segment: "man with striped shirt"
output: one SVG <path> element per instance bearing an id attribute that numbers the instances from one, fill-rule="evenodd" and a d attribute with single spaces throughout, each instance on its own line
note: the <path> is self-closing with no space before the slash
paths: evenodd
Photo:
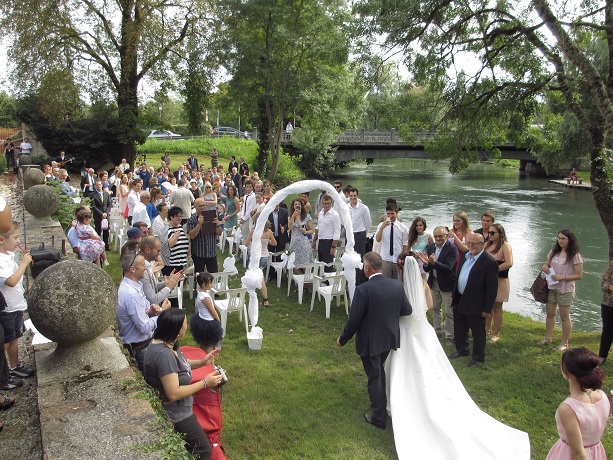
<path id="1" fill-rule="evenodd" d="M 213 273 L 218 272 L 217 251 L 217 237 L 221 235 L 221 226 L 216 217 L 213 221 L 216 226 L 216 233 L 205 233 L 203 228 L 204 220 L 203 213 L 206 209 L 205 199 L 199 198 L 194 201 L 194 206 L 196 211 L 187 222 L 186 227 L 191 244 L 191 253 L 194 264 L 194 269 L 196 273 L 203 272 L 206 266 L 206 271 Z"/>

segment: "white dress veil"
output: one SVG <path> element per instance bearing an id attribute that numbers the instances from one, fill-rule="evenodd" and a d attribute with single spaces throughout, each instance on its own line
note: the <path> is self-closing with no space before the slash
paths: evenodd
<path id="1" fill-rule="evenodd" d="M 413 309 L 412 315 L 400 317 L 400 349 L 391 352 L 387 362 L 388 388 L 388 411 L 392 418 L 396 448 L 399 459 L 458 460 L 497 459 L 530 460 L 530 447 L 528 434 L 503 424 L 482 411 L 473 401 L 456 374 L 426 316 L 427 308 L 422 279 L 416 261 L 411 256 L 405 259 L 404 278 L 405 292 Z"/>

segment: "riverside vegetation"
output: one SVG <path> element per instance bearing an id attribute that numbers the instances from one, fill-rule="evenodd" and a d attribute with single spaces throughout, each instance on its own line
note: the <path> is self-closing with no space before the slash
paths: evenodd
<path id="1" fill-rule="evenodd" d="M 391 459 L 396 457 L 391 423 L 386 431 L 375 430 L 363 421 L 363 414 L 369 407 L 365 376 L 352 342 L 342 349 L 338 349 L 335 342 L 345 323 L 344 307 L 333 306 L 330 320 L 325 319 L 324 304 L 316 300 L 313 312 L 309 311 L 310 296 L 306 296 L 302 305 L 298 305 L 295 290 L 286 298 L 285 277 L 281 289 L 269 282 L 270 309 L 260 308 L 259 325 L 264 329 L 264 343 L 261 351 L 249 351 L 244 328 L 236 313 L 229 315 L 226 334 L 217 363 L 223 366 L 229 378 L 223 397 L 224 430 L 222 439 L 229 458 L 241 460 L 256 458 L 279 459 L 322 458 L 345 459 Z M 501 422 L 529 433 L 533 459 L 543 459 L 558 437 L 554 415 L 558 405 L 568 394 L 568 384 L 560 372 L 560 354 L 553 351 L 553 347 L 536 346 L 545 325 L 516 314 L 506 313 L 500 342 L 494 345 L 488 343 L 486 365 L 469 369 L 461 359 L 452 363 L 465 387 L 480 408 Z M 599 333 L 573 331 L 572 345 L 598 350 Z M 171 427 L 164 432 L 170 434 L 152 448 L 166 448 L 165 458 L 176 459 L 180 450 Z M 121 279 L 118 256 L 112 252 L 108 269 L 117 284 Z M 602 439 L 607 452 L 613 456 L 613 426 L 610 422 Z M 239 287 L 244 268 L 237 262 L 240 274 L 231 278 L 231 287 Z M 194 310 L 194 303 L 185 295 L 184 304 L 189 317 Z M 180 345 L 196 345 L 188 331 Z M 613 381 L 606 380 L 603 389 L 608 395 L 613 386 Z M 609 375 L 613 365 L 607 361 L 603 370 Z M 225 255 L 219 254 L 220 267 Z M 446 352 L 454 351 L 445 345 Z M 157 415 L 164 419 L 163 411 Z"/>

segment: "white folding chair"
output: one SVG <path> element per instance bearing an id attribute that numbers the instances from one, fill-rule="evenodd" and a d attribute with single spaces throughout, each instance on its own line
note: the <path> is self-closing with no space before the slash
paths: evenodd
<path id="1" fill-rule="evenodd" d="M 326 318 L 330 319 L 330 310 L 332 298 L 335 297 L 337 302 L 337 306 L 340 306 L 340 297 L 344 298 L 346 313 L 348 316 L 348 305 L 346 287 L 346 277 L 342 274 L 324 277 L 314 276 L 313 287 L 313 291 L 310 311 L 312 311 L 316 294 L 321 296 L 325 299 L 326 313 Z M 327 281 L 330 285 L 322 285 L 323 281 Z"/>
<path id="2" fill-rule="evenodd" d="M 245 301 L 245 296 L 247 292 L 247 288 L 241 287 L 243 288 L 229 289 L 217 292 L 218 295 L 225 295 L 226 299 L 213 299 L 214 306 L 219 311 L 223 333 L 225 337 L 228 312 L 229 313 L 237 311 L 239 314 L 239 321 L 242 321 L 244 315 L 245 329 L 248 333 L 248 320 L 247 309 Z"/>
<path id="3" fill-rule="evenodd" d="M 172 290 L 168 297 L 168 299 L 176 298 L 178 303 L 179 308 L 182 309 L 183 305 L 183 290 L 184 282 L 182 279 L 177 286 Z"/>
<path id="4" fill-rule="evenodd" d="M 315 262 L 313 263 L 296 265 L 294 268 L 304 270 L 304 273 L 298 274 L 292 272 L 288 276 L 288 287 L 287 296 L 289 296 L 292 282 L 292 280 L 296 283 L 298 290 L 298 300 L 299 304 L 302 304 L 302 300 L 304 284 L 313 282 L 314 276 L 318 276 L 322 267 L 323 267 L 323 263 L 319 262 Z"/>
<path id="5" fill-rule="evenodd" d="M 283 270 L 283 266 L 287 263 L 281 260 L 277 261 L 273 261 L 273 257 L 278 257 L 284 253 L 284 251 L 278 251 L 280 252 L 271 253 L 269 254 L 268 263 L 266 269 L 266 280 L 268 280 L 270 269 L 271 267 L 275 269 L 277 280 L 277 287 L 280 288 L 281 286 L 281 281 Z"/>
<path id="6" fill-rule="evenodd" d="M 246 239 L 246 237 L 242 239 L 238 245 L 238 249 L 240 250 L 240 257 L 242 258 L 244 267 L 245 268 L 247 267 L 248 257 L 248 248 L 245 243 Z"/>

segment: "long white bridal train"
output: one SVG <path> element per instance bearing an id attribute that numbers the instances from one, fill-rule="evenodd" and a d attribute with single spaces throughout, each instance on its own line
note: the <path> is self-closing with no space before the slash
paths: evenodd
<path id="1" fill-rule="evenodd" d="M 528 434 L 505 425 L 479 409 L 466 391 L 450 363 L 433 329 L 426 319 L 427 309 L 422 281 L 417 264 L 412 257 L 406 257 L 404 273 L 405 291 L 414 311 L 411 316 L 400 318 L 401 347 L 391 352 L 387 362 L 388 388 L 388 410 L 392 418 L 396 448 L 399 459 L 465 460 L 530 460 L 530 447 Z"/>

